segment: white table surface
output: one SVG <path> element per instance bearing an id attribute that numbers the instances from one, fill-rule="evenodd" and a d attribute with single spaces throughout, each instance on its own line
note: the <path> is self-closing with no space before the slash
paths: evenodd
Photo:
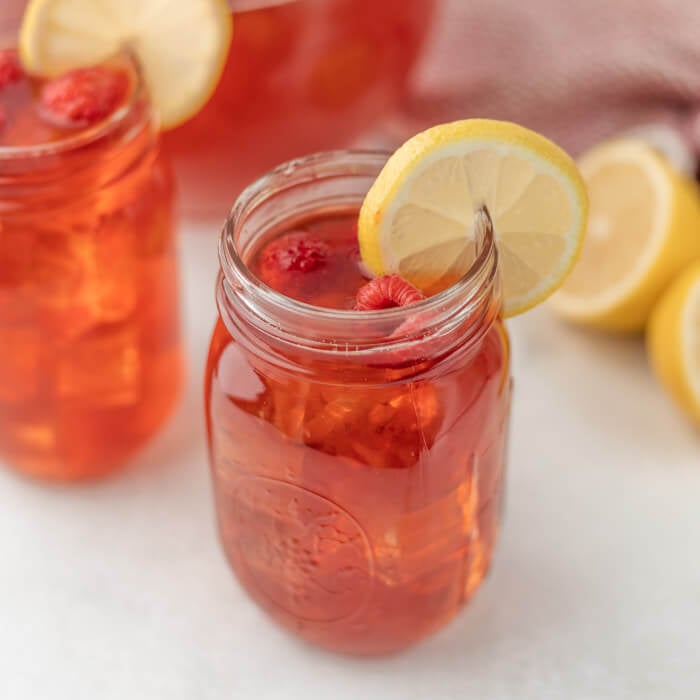
<path id="1" fill-rule="evenodd" d="M 213 283 L 217 263 L 214 233 L 192 229 L 183 234 L 182 251 L 190 372 L 186 398 L 174 419 L 127 471 L 107 481 L 87 486 L 59 488 L 32 483 L 0 468 L 0 696 L 1 700 L 264 699 L 402 700 L 695 699 L 700 698 L 700 433 L 683 420 L 653 383 L 640 343 L 595 337 L 564 326 L 543 309 L 511 324 L 516 382 L 506 520 L 494 571 L 469 608 L 443 632 L 400 656 L 370 661 L 337 657 L 303 646 L 276 628 L 247 599 L 233 579 L 219 549 L 215 533 L 203 431 L 201 375 L 214 312 Z"/>

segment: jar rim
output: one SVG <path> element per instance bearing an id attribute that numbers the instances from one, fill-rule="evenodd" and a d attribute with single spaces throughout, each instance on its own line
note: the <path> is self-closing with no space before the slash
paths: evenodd
<path id="1" fill-rule="evenodd" d="M 493 295 L 498 283 L 498 255 L 492 230 L 486 232 L 481 249 L 468 270 L 459 280 L 443 291 L 409 306 L 370 311 L 323 308 L 287 297 L 268 286 L 251 272 L 237 246 L 236 234 L 253 212 L 278 194 L 299 185 L 330 178 L 359 175 L 376 177 L 390 156 L 389 152 L 378 150 L 337 150 L 317 153 L 283 163 L 255 181 L 242 192 L 229 212 L 219 240 L 219 257 L 222 274 L 222 284 L 228 304 L 233 304 L 238 311 L 243 307 L 278 335 L 287 337 L 290 342 L 313 334 L 309 323 L 314 322 L 324 327 L 314 340 L 323 345 L 347 347 L 348 340 L 361 349 L 363 339 L 356 336 L 359 328 L 372 342 L 373 348 L 389 324 L 398 325 L 412 317 L 439 320 L 454 321 L 449 317 L 471 313 Z"/>
<path id="2" fill-rule="evenodd" d="M 86 146 L 92 145 L 101 140 L 110 136 L 122 126 L 133 113 L 148 91 L 140 64 L 132 52 L 125 50 L 116 54 L 111 58 L 116 58 L 124 61 L 133 77 L 133 87 L 128 100 L 105 119 L 94 125 L 81 130 L 77 133 L 55 141 L 36 144 L 11 146 L 0 146 L 0 162 L 11 162 L 15 160 L 37 159 L 70 153 Z"/>

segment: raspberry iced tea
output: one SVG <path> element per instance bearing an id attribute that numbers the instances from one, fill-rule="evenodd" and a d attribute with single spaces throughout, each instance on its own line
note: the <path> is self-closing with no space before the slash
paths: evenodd
<path id="1" fill-rule="evenodd" d="M 165 135 L 165 143 L 174 160 L 185 208 L 190 212 L 219 214 L 230 206 L 232 197 L 247 183 L 281 161 L 323 148 L 345 146 L 397 103 L 406 88 L 410 69 L 418 56 L 432 17 L 434 0 L 230 0 L 234 15 L 234 35 L 227 63 L 216 92 L 202 111 L 189 122 Z"/>
<path id="2" fill-rule="evenodd" d="M 497 257 L 492 238 L 488 235 L 468 274 L 445 291 L 427 300 L 398 276 L 367 280 L 359 263 L 355 225 L 361 201 L 386 158 L 361 152 L 317 155 L 272 173 L 242 194 L 223 232 L 221 244 L 222 272 L 218 289 L 219 320 L 213 336 L 206 374 L 206 406 L 218 521 L 224 550 L 241 584 L 271 616 L 305 640 L 338 651 L 368 655 L 397 650 L 429 634 L 451 619 L 471 596 L 488 571 L 498 533 L 503 491 L 505 442 L 510 388 L 508 341 L 500 316 Z"/>
<path id="3" fill-rule="evenodd" d="M 50 81 L 24 74 L 13 50 L 0 51 L 0 459 L 24 472 L 49 479 L 66 480 L 98 476 L 119 466 L 154 433 L 174 406 L 180 381 L 181 359 L 177 303 L 178 292 L 172 221 L 172 186 L 169 171 L 161 157 L 147 97 L 132 62 L 119 58 L 100 66 L 78 70 Z"/>

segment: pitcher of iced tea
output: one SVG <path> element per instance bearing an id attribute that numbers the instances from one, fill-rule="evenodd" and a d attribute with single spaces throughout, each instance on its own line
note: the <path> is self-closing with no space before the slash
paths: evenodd
<path id="1" fill-rule="evenodd" d="M 224 71 L 216 90 L 203 110 L 191 121 L 165 134 L 164 143 L 174 162 L 184 210 L 189 214 L 221 216 L 245 185 L 282 161 L 324 148 L 345 147 L 398 105 L 430 28 L 436 0 L 228 0 L 233 14 L 233 37 Z"/>

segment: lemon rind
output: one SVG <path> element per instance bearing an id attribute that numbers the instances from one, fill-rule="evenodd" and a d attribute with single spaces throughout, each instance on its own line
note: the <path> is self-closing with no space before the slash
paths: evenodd
<path id="1" fill-rule="evenodd" d="M 700 350 L 700 330 L 694 325 L 700 308 L 700 272 L 689 290 L 682 310 L 681 323 L 681 359 L 683 367 L 683 373 L 688 380 L 689 388 L 695 403 L 696 409 L 700 414 L 700 373 L 696 368 L 693 355 Z"/>

